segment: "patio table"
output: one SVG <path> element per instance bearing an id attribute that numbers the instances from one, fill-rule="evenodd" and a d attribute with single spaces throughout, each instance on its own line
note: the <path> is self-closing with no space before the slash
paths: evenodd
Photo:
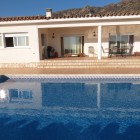
<path id="1" fill-rule="evenodd" d="M 116 46 L 115 46 L 111 48 L 109 48 L 109 55 L 107 56 L 112 57 L 112 55 L 117 55 L 115 56 L 119 55 L 124 56 L 124 55 L 129 53 L 130 52 L 130 48 L 128 47 L 122 47 L 120 48 Z"/>

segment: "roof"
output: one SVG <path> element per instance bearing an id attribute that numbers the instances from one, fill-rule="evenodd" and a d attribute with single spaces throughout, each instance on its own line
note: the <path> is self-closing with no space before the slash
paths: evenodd
<path id="1" fill-rule="evenodd" d="M 44 16 L 39 16 L 41 15 L 37 16 L 24 16 L 10 17 L 0 17 L 0 22 L 11 21 L 18 21 L 31 20 L 35 20 L 48 19 Z"/>
<path id="2" fill-rule="evenodd" d="M 44 14 L 44 16 L 40 15 L 34 16 L 27 16 L 9 17 L 0 17 L 0 22 L 17 21 L 35 20 L 42 20 L 59 19 L 77 18 L 84 18 L 97 17 L 101 18 L 105 17 L 120 16 L 133 16 L 140 15 L 140 0 L 121 0 L 121 2 L 114 4 L 110 4 L 106 6 L 102 7 L 84 6 L 86 7 L 80 8 L 76 8 L 65 10 L 59 11 L 52 14 L 52 17 L 47 18 Z"/>
<path id="3" fill-rule="evenodd" d="M 83 18 L 90 17 L 88 18 L 93 17 L 100 17 L 100 18 L 104 17 L 119 16 L 127 16 L 140 15 L 140 12 L 124 12 L 122 13 L 113 13 L 97 14 L 92 14 L 78 15 L 58 16 L 53 16 L 48 18 L 45 16 L 37 15 L 39 16 L 25 16 L 9 17 L 0 17 L 0 22 L 13 21 L 18 21 L 33 20 L 45 20 L 56 19 L 60 19 L 75 18 Z"/>

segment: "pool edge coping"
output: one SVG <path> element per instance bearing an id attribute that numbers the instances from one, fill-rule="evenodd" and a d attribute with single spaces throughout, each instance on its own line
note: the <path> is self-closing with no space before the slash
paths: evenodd
<path id="1" fill-rule="evenodd" d="M 128 78 L 139 78 L 140 80 L 140 74 L 13 74 L 15 75 L 11 74 L 6 74 L 5 76 L 9 77 L 10 78 L 58 78 L 56 79 L 63 78 L 73 78 L 71 79 L 75 78 L 73 79 L 82 78 L 117 78 L 121 79 Z"/>

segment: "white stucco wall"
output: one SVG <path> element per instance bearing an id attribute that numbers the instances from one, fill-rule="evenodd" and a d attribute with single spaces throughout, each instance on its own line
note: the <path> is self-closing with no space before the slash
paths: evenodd
<path id="1" fill-rule="evenodd" d="M 29 37 L 29 47 L 23 48 L 25 47 L 19 48 L 14 48 L 10 47 L 4 48 L 0 47 L 0 63 L 12 63 L 21 62 L 19 63 L 26 62 L 37 62 L 43 59 L 42 52 L 43 54 L 43 49 L 41 49 L 48 46 L 52 46 L 56 49 L 54 50 L 58 52 L 59 58 L 61 55 L 61 37 L 64 36 L 76 36 L 74 35 L 80 36 L 84 36 L 84 53 L 89 56 L 88 49 L 89 46 L 93 46 L 95 51 L 94 53 L 94 57 L 97 57 L 98 49 L 98 26 L 82 27 L 70 27 L 50 28 L 40 28 L 40 26 L 31 25 L 17 26 L 12 26 L 6 25 L 8 26 L 0 26 L 0 34 L 21 33 L 28 33 Z M 123 25 L 119 26 L 119 28 L 115 25 L 113 26 L 102 26 L 102 44 L 103 48 L 108 48 L 109 46 L 109 35 L 115 35 L 118 33 L 124 35 L 134 35 L 134 47 L 133 52 L 138 51 L 140 52 L 140 25 Z M 45 46 L 42 46 L 41 39 L 41 34 L 46 34 L 46 42 Z M 109 54 L 102 52 L 102 56 L 106 56 Z M 55 37 L 53 39 L 52 36 L 53 32 Z M 93 36 L 93 35 L 95 31 L 96 36 Z"/>
<path id="2" fill-rule="evenodd" d="M 36 26 L 32 26 L 28 25 L 29 26 L 16 26 L 0 27 L 0 34 L 7 34 L 24 33 L 28 33 L 29 37 L 29 46 L 27 47 L 20 47 L 22 48 L 18 47 L 19 48 L 10 47 L 4 48 L 0 47 L 0 63 L 11 63 L 22 62 L 20 63 L 25 62 L 35 62 L 39 61 L 39 55 L 38 38 L 38 30 Z"/>

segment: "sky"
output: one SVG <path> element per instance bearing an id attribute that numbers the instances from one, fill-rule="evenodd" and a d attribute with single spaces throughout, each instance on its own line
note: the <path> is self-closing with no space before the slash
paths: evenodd
<path id="1" fill-rule="evenodd" d="M 41 15 L 45 15 L 46 9 L 47 8 L 52 8 L 52 11 L 55 12 L 60 10 L 64 10 L 74 8 L 80 8 L 84 7 L 88 5 L 93 6 L 104 6 L 112 3 L 116 3 L 120 1 L 121 0 L 1 0 L 0 5 L 0 17 L 4 17 L 19 16 L 26 16 Z"/>

